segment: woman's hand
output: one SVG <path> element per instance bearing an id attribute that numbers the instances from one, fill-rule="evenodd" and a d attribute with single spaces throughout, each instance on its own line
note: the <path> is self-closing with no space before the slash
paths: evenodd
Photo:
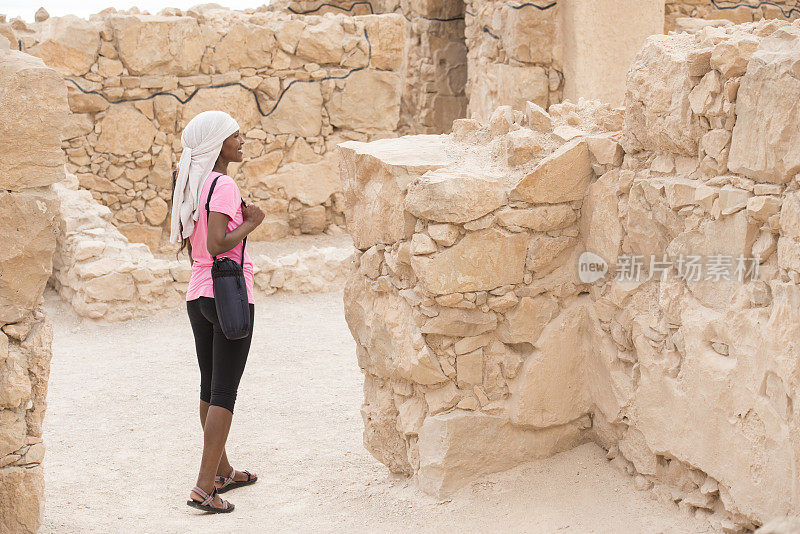
<path id="1" fill-rule="evenodd" d="M 251 230 L 256 228 L 263 222 L 265 215 L 261 209 L 255 205 L 251 204 L 242 208 L 243 220 L 243 224 L 247 225 Z"/>

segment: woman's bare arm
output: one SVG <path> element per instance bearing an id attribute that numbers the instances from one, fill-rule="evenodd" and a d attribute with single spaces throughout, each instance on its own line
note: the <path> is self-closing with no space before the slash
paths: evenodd
<path id="1" fill-rule="evenodd" d="M 207 237 L 207 250 L 213 256 L 217 256 L 231 250 L 237 245 L 250 233 L 261 224 L 264 218 L 264 214 L 257 206 L 249 205 L 243 208 L 243 213 L 244 221 L 240 226 L 228 233 L 227 226 L 229 220 L 228 216 L 222 213 L 211 211 L 209 219 L 209 225 Z"/>

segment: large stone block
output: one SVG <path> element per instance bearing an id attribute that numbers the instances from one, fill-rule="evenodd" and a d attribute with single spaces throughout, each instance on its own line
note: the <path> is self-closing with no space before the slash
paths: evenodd
<path id="1" fill-rule="evenodd" d="M 96 151 L 125 155 L 138 151 L 149 152 L 157 132 L 156 128 L 150 120 L 132 106 L 124 103 L 110 108 L 101 122 L 101 134 L 95 147 Z"/>
<path id="2" fill-rule="evenodd" d="M 427 291 L 436 294 L 490 290 L 504 285 L 521 283 L 523 279 L 528 238 L 526 234 L 510 234 L 493 228 L 468 234 L 455 245 L 439 253 L 428 256 L 413 256 L 411 261 L 416 276 Z"/>
<path id="3" fill-rule="evenodd" d="M 52 194 L 39 191 L 16 193 L 0 192 L 0 233 L 3 237 L 3 245 L 0 249 L 0 323 L 12 323 L 17 321 L 37 305 L 52 270 L 52 259 L 56 243 L 57 224 L 56 217 L 58 209 Z"/>
<path id="4" fill-rule="evenodd" d="M 278 172 L 262 179 L 268 190 L 274 190 L 283 189 L 288 199 L 295 199 L 309 206 L 321 205 L 334 194 L 341 191 L 341 183 L 338 170 L 339 164 L 338 157 L 335 153 L 330 155 L 320 162 L 311 164 L 291 163 L 282 167 Z"/>
<path id="5" fill-rule="evenodd" d="M 394 293 L 377 293 L 369 289 L 369 280 L 360 275 L 352 275 L 348 281 L 344 292 L 345 316 L 355 341 L 366 350 L 368 364 L 364 371 L 381 377 L 405 380 L 420 384 L 433 385 L 447 380 L 434 354 L 425 342 L 420 329 L 417 325 L 412 308 L 405 300 Z"/>
<path id="6" fill-rule="evenodd" d="M 230 86 L 216 89 L 202 89 L 188 102 L 183 106 L 182 115 L 182 122 L 184 127 L 192 118 L 203 111 L 214 110 L 225 111 L 237 120 L 243 133 L 259 125 L 261 121 L 261 116 L 256 105 L 255 96 L 245 88 L 238 86 Z"/>
<path id="7" fill-rule="evenodd" d="M 196 18 L 188 17 L 175 17 L 140 15 L 120 15 L 109 18 L 109 23 L 113 30 L 120 58 L 132 75 L 189 75 L 197 71 L 205 49 L 204 41 Z M 225 100 L 218 95 L 220 101 Z"/>
<path id="8" fill-rule="evenodd" d="M 81 76 L 87 73 L 98 58 L 98 53 L 100 45 L 100 30 L 95 24 L 72 15 L 61 17 L 52 17 L 41 24 L 40 32 L 38 37 L 40 42 L 30 50 L 33 54 L 43 59 L 46 64 L 65 76 Z"/>
<path id="9" fill-rule="evenodd" d="M 694 84 L 690 77 L 688 56 L 693 47 L 693 36 L 686 34 L 675 36 L 655 35 L 649 38 L 631 66 L 627 78 L 626 108 L 623 146 L 628 153 L 643 150 L 666 151 L 695 156 L 701 133 L 699 118 L 692 113 L 689 96 Z"/>
<path id="10" fill-rule="evenodd" d="M 299 38 L 296 54 L 303 59 L 320 64 L 337 64 L 341 62 L 344 54 L 343 44 L 345 39 L 345 34 L 342 24 L 342 17 L 325 18 L 318 24 L 306 26 Z"/>
<path id="11" fill-rule="evenodd" d="M 0 153 L 0 190 L 18 190 L 26 188 L 48 185 L 64 178 L 64 153 L 61 147 L 61 133 L 68 114 L 65 85 L 61 77 L 53 70 L 45 66 L 42 60 L 17 51 L 0 51 L 0 138 L 3 144 Z"/>
<path id="12" fill-rule="evenodd" d="M 556 30 L 558 22 L 558 15 L 561 8 L 544 10 L 534 9 L 514 9 L 511 4 L 504 4 L 500 10 L 500 16 L 502 31 L 500 35 L 503 46 L 510 58 L 519 62 L 546 65 L 553 62 L 555 49 L 553 45 L 556 39 Z"/>
<path id="13" fill-rule="evenodd" d="M 44 479 L 41 465 L 31 468 L 13 467 L 0 469 L 0 531 L 17 534 L 34 534 L 39 531 L 44 495 Z"/>
<path id="14" fill-rule="evenodd" d="M 619 106 L 624 102 L 626 77 L 629 66 L 649 35 L 663 33 L 665 6 L 663 0 L 563 0 L 559 4 L 560 31 L 564 41 L 562 62 L 564 66 L 564 98 L 575 101 L 580 97 L 600 100 Z"/>
<path id="15" fill-rule="evenodd" d="M 323 100 L 318 83 L 306 83 L 298 82 L 291 86 L 284 94 L 280 102 L 274 110 L 263 110 L 270 115 L 260 120 L 264 131 L 275 134 L 290 134 L 302 137 L 313 137 L 319 135 L 322 125 L 322 112 Z"/>
<path id="16" fill-rule="evenodd" d="M 771 36 L 763 39 L 757 51 L 752 55 L 738 92 L 736 103 L 736 119 L 727 167 L 732 171 L 740 173 L 761 182 L 786 183 L 800 170 L 800 114 L 795 105 L 800 97 L 800 82 L 797 78 L 797 70 L 800 65 L 800 27 L 786 27 L 778 30 Z"/>
<path id="17" fill-rule="evenodd" d="M 356 17 L 356 20 L 364 20 L 367 34 L 370 38 L 372 54 L 370 64 L 374 68 L 384 70 L 398 70 L 402 64 L 405 55 L 406 31 L 406 22 L 401 14 L 382 14 Z"/>
<path id="18" fill-rule="evenodd" d="M 536 343 L 536 349 L 527 356 L 514 387 L 509 404 L 509 412 L 512 423 L 537 428 L 545 428 L 574 421 L 589 411 L 591 404 L 585 392 L 583 369 L 586 350 L 585 335 L 586 307 L 580 303 L 565 310 L 547 325 Z"/>
<path id="19" fill-rule="evenodd" d="M 426 172 L 447 165 L 451 160 L 445 153 L 442 136 L 420 135 L 365 143 L 352 141 L 340 144 L 342 186 L 345 199 L 345 213 L 348 229 L 357 248 L 364 250 L 378 243 L 388 244 L 410 238 L 414 228 L 414 218 L 404 208 L 404 197 L 409 183 Z"/>
<path id="20" fill-rule="evenodd" d="M 505 203 L 507 198 L 507 186 L 499 179 L 465 171 L 444 168 L 427 172 L 409 185 L 404 205 L 408 211 L 417 217 L 439 222 L 464 223 L 478 218 L 497 209 Z"/>
<path id="21" fill-rule="evenodd" d="M 471 481 L 483 475 L 505 470 L 532 459 L 546 457 L 575 446 L 580 441 L 580 431 L 574 424 L 542 430 L 524 430 L 510 425 L 505 418 L 481 413 L 456 410 L 451 412 L 427 417 L 419 430 L 419 485 L 422 490 L 439 498 L 446 497 Z"/>
<path id="22" fill-rule="evenodd" d="M 392 131 L 396 129 L 399 119 L 401 88 L 401 78 L 393 72 L 363 70 L 352 73 L 345 81 L 345 88 L 340 92 L 335 93 L 328 104 L 327 109 L 332 125 L 341 128 L 367 132 L 374 131 Z M 364 99 L 365 95 L 369 95 L 369 101 L 368 106 Z"/>
<path id="23" fill-rule="evenodd" d="M 560 147 L 546 158 L 529 174 L 518 183 L 511 193 L 511 198 L 534 203 L 546 203 L 553 204 L 583 199 L 587 188 L 594 175 L 591 165 L 591 160 L 586 142 L 581 139 L 574 139 Z"/>
<path id="24" fill-rule="evenodd" d="M 272 31 L 268 28 L 242 23 L 237 23 L 232 26 L 218 43 L 214 46 L 214 50 L 211 56 L 211 63 L 219 72 L 223 73 L 244 68 L 263 68 L 270 63 L 273 51 L 276 46 L 276 39 Z"/>

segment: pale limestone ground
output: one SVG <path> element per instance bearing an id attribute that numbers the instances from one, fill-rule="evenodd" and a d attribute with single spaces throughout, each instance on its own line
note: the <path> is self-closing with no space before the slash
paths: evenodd
<path id="1" fill-rule="evenodd" d="M 705 526 L 670 504 L 634 489 L 632 479 L 610 468 L 601 449 L 591 443 L 544 461 L 534 462 L 474 483 L 443 504 L 418 492 L 412 482 L 392 476 L 361 447 L 361 376 L 355 362 L 354 347 L 342 315 L 342 293 L 259 297 L 254 343 L 240 392 L 228 451 L 237 467 L 256 470 L 262 477 L 257 485 L 225 494 L 238 508 L 231 516 L 205 516 L 184 505 L 199 459 L 201 434 L 195 413 L 198 375 L 189 323 L 183 308 L 161 311 L 150 318 L 112 324 L 81 320 L 50 291 L 46 307 L 56 330 L 44 441 L 49 445 L 45 461 L 46 507 L 42 533 L 109 532 L 170 533 L 207 531 L 232 532 L 433 531 L 594 532 L 703 532 Z"/>

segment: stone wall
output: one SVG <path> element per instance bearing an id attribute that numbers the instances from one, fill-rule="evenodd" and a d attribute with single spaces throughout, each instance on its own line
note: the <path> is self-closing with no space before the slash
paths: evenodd
<path id="1" fill-rule="evenodd" d="M 681 27 L 680 18 L 692 18 L 712 20 L 726 20 L 736 23 L 742 23 L 768 19 L 794 20 L 800 17 L 800 3 L 796 0 L 773 0 L 769 2 L 750 1 L 746 2 L 717 0 L 716 5 L 710 0 L 666 0 L 665 31 L 671 31 Z"/>
<path id="2" fill-rule="evenodd" d="M 517 3 L 495 0 L 468 0 L 467 5 L 466 28 L 469 68 L 469 115 L 486 120 L 499 105 L 510 105 L 517 110 L 524 110 L 525 102 L 531 101 L 545 108 L 564 99 L 594 98 L 620 106 L 624 96 L 625 76 L 628 66 L 648 36 L 661 32 L 664 24 L 664 4 L 662 0 L 561 0 L 557 2 Z"/>
<path id="3" fill-rule="evenodd" d="M 156 310 L 180 305 L 184 300 L 191 273 L 188 257 L 179 260 L 173 255 L 157 257 L 143 243 L 131 243 L 114 225 L 111 210 L 96 202 L 89 191 L 80 188 L 76 177 L 71 175 L 64 181 L 53 185 L 59 205 L 59 233 L 53 263 L 52 285 L 62 298 L 70 304 L 79 316 L 108 321 L 118 321 L 148 315 Z M 338 290 L 342 288 L 349 266 L 352 250 L 348 248 L 323 247 L 272 257 L 254 253 L 252 243 L 249 250 L 254 266 L 256 289 L 266 294 L 282 291 L 306 293 Z"/>
<path id="4" fill-rule="evenodd" d="M 168 10 L 157 16 L 117 13 L 112 8 L 85 21 L 72 16 L 52 18 L 28 26 L 20 20 L 2 27 L 27 51 L 42 58 L 66 78 L 72 114 L 63 134 L 68 168 L 93 197 L 111 209 L 115 225 L 132 241 L 147 243 L 154 251 L 167 240 L 172 173 L 180 154 L 180 132 L 191 117 L 207 109 L 223 109 L 239 120 L 245 140 L 245 163 L 231 168 L 246 197 L 266 211 L 268 220 L 254 233 L 253 240 L 269 240 L 298 233 L 321 233 L 333 225 L 343 225 L 340 189 L 333 146 L 347 139 L 367 140 L 395 135 L 399 128 L 404 78 L 406 21 L 400 14 L 302 16 L 269 12 L 240 12 L 208 8 L 189 11 Z M 363 95 L 371 95 L 371 106 L 363 105 Z"/>
<path id="5" fill-rule="evenodd" d="M 360 255 L 345 291 L 345 316 L 357 344 L 358 363 L 365 374 L 364 443 L 390 470 L 415 475 L 422 489 L 442 497 L 478 476 L 593 440 L 606 448 L 612 464 L 635 477 L 637 488 L 654 491 L 724 531 L 750 530 L 776 516 L 800 514 L 796 466 L 800 457 L 800 358 L 795 343 L 800 331 L 800 198 L 797 100 L 800 90 L 794 71 L 800 47 L 800 25 L 774 21 L 650 38 L 630 69 L 625 111 L 586 101 L 550 106 L 549 113 L 530 102 L 524 112 L 498 107 L 487 122 L 458 120 L 451 136 L 423 136 L 341 145 L 346 218 Z M 634 256 L 643 262 L 641 278 L 626 280 L 624 272 Z M 603 271 L 577 271 L 583 252 Z M 685 270 L 693 255 L 700 255 L 701 278 Z"/>
<path id="6" fill-rule="evenodd" d="M 40 523 L 44 484 L 41 464 L 45 450 L 42 435 L 51 352 L 52 329 L 41 308 L 43 290 L 50 275 L 56 239 L 57 204 L 48 185 L 64 177 L 64 155 L 61 149 L 60 129 L 68 114 L 66 92 L 60 76 L 37 58 L 0 47 L 0 178 L 0 234 L 2 241 L 0 252 L 0 532 L 36 533 Z"/>

